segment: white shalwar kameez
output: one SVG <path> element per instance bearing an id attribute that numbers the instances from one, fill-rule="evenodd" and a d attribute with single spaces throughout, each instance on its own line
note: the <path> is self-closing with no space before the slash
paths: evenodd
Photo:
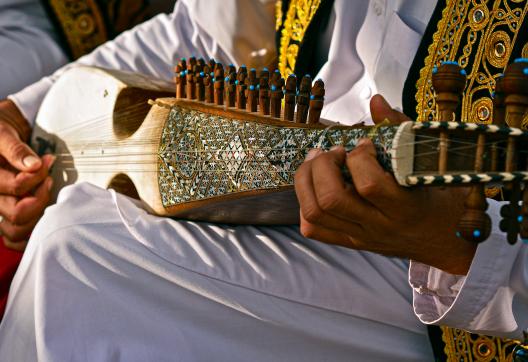
<path id="1" fill-rule="evenodd" d="M 0 327 L 0 361 L 425 361 L 433 359 L 425 325 L 419 321 L 446 323 L 473 330 L 518 337 L 527 319 L 526 245 L 509 246 L 497 230 L 487 242 L 480 246 L 468 277 L 454 276 L 414 262 L 409 271 L 406 261 L 319 243 L 302 237 L 296 227 L 225 226 L 152 217 L 127 197 L 86 184 L 65 188 L 56 205 L 49 208 L 35 230 L 12 285 L 6 316 Z M 397 106 L 406 75 L 436 1 L 361 1 L 335 0 L 328 61 L 319 74 L 329 85 L 324 117 L 345 123 L 368 120 L 368 99 L 376 92 L 384 93 Z M 264 17 L 259 10 L 266 2 L 253 2 L 244 12 L 247 28 L 231 24 L 240 14 L 235 7 L 250 3 L 244 0 L 223 1 L 219 11 L 216 1 L 179 1 L 172 16 L 161 15 L 83 58 L 81 63 L 133 70 L 169 79 L 172 66 L 180 56 L 211 56 L 240 65 L 251 60 L 249 53 L 236 54 L 238 41 L 253 46 L 261 56 L 272 49 L 272 33 L 249 31 L 253 22 L 261 25 Z M 48 78 L 11 97 L 32 120 L 41 99 L 56 77 Z M 490 209 L 496 229 L 498 205 L 492 202 Z M 230 35 L 221 29 L 225 20 L 227 29 L 238 30 Z M 233 18 L 214 15 L 216 10 Z"/>

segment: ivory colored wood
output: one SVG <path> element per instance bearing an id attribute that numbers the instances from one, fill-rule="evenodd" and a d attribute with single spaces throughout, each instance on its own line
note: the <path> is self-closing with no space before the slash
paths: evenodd
<path id="1" fill-rule="evenodd" d="M 66 72 L 49 91 L 38 114 L 35 129 L 32 136 L 32 145 L 37 151 L 56 154 L 57 158 L 51 173 L 55 182 L 52 194 L 54 201 L 60 189 L 67 185 L 80 182 L 89 182 L 105 188 L 111 185 L 114 178 L 120 192 L 131 195 L 135 194 L 132 184 L 125 182 L 126 178 L 118 175 L 125 174 L 136 182 L 145 182 L 149 177 L 152 183 L 156 179 L 155 164 L 149 166 L 142 163 L 151 161 L 155 154 L 154 148 L 137 141 L 148 132 L 152 135 L 156 128 L 150 128 L 152 117 L 145 117 L 149 111 L 158 119 L 157 110 L 151 110 L 147 102 L 149 98 L 154 98 L 173 93 L 173 85 L 167 82 L 150 79 L 144 76 L 123 72 L 84 67 L 79 67 Z M 150 199 L 147 203 L 152 204 L 153 195 L 144 191 L 147 187 L 141 187 L 140 195 Z M 43 147 L 42 140 L 51 145 L 51 149 Z M 142 131 L 135 132 L 140 126 Z"/>

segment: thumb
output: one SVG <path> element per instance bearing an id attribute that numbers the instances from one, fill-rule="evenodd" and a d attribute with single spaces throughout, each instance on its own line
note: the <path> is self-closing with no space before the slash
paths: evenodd
<path id="1" fill-rule="evenodd" d="M 372 118 L 375 124 L 382 123 L 386 118 L 393 124 L 397 124 L 405 122 L 410 120 L 406 115 L 398 111 L 393 109 L 385 99 L 384 97 L 378 94 L 378 95 L 373 96 L 370 102 L 370 109 Z"/>
<path id="2" fill-rule="evenodd" d="M 43 165 L 40 159 L 28 145 L 21 141 L 16 132 L 11 132 L 5 127 L 1 127 L 3 128 L 0 132 L 0 155 L 4 157 L 10 165 L 20 171 L 31 172 L 37 171 Z"/>

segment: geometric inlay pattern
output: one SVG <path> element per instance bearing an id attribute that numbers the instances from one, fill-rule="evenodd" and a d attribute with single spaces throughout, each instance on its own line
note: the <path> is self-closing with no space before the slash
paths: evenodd
<path id="1" fill-rule="evenodd" d="M 357 128 L 338 128 L 322 129 L 289 127 L 286 122 L 281 126 L 243 120 L 238 120 L 210 114 L 180 106 L 173 106 L 162 133 L 159 151 L 159 166 L 158 181 L 163 206 L 167 208 L 178 204 L 242 192 L 269 189 L 293 185 L 295 171 L 303 162 L 309 150 L 318 147 L 328 149 L 335 145 L 343 145 L 347 150 L 351 150 L 360 138 L 368 137 L 369 129 Z M 397 127 L 379 127 L 377 135 L 373 139 L 378 149 L 378 158 L 383 167 L 390 172 L 391 168 L 389 153 Z"/>

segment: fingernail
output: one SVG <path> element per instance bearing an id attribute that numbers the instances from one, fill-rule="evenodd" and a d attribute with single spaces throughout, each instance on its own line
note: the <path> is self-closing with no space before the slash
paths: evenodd
<path id="1" fill-rule="evenodd" d="M 309 161 L 313 159 L 317 156 L 322 152 L 322 150 L 317 148 L 318 149 L 313 149 L 309 151 L 305 159 L 307 161 Z"/>
<path id="2" fill-rule="evenodd" d="M 24 165 L 25 166 L 29 168 L 33 167 L 39 163 L 40 161 L 41 160 L 37 157 L 32 155 L 30 155 L 23 158 L 22 162 Z"/>
<path id="3" fill-rule="evenodd" d="M 333 151 L 338 149 L 342 146 L 340 146 L 334 145 L 336 146 L 332 146 L 330 149 L 330 151 Z"/>
<path id="4" fill-rule="evenodd" d="M 51 190 L 53 186 L 53 178 L 52 180 L 51 178 L 47 180 L 47 185 L 46 185 L 48 192 L 51 191 Z"/>

